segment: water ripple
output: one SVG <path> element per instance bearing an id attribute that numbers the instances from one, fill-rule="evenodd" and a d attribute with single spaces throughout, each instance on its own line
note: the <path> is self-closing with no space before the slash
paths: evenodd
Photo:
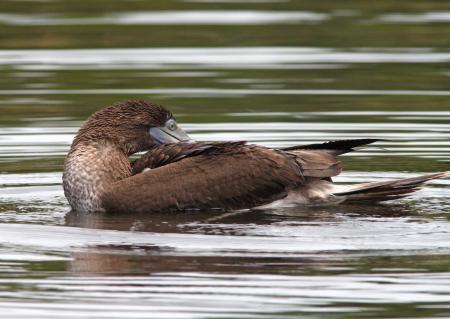
<path id="1" fill-rule="evenodd" d="M 444 63 L 450 61 L 450 52 L 422 52 L 406 48 L 391 50 L 384 49 L 342 50 L 327 48 L 277 47 L 237 47 L 235 48 L 147 48 L 125 49 L 77 49 L 55 50 L 0 50 L 0 65 L 17 65 L 17 68 L 27 70 L 68 69 L 72 68 L 79 69 L 106 66 L 110 69 L 121 67 L 138 69 L 144 68 L 161 68 L 176 65 L 178 69 L 184 65 L 197 68 L 204 66 L 211 68 L 227 68 L 242 67 L 249 68 L 253 66 L 276 65 L 280 66 L 292 64 L 330 63 L 416 63 Z"/>
<path id="2" fill-rule="evenodd" d="M 450 11 L 437 11 L 435 12 L 428 12 L 416 14 L 394 13 L 382 15 L 376 20 L 382 22 L 395 23 L 411 23 L 415 24 L 428 23 L 441 23 L 450 22 Z"/>

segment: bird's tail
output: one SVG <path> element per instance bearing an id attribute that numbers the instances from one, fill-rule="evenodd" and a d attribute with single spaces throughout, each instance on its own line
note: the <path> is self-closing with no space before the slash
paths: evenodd
<path id="1" fill-rule="evenodd" d="M 395 180 L 391 180 L 380 182 L 375 182 L 353 185 L 350 186 L 344 190 L 339 192 L 334 192 L 333 195 L 339 197 L 345 197 L 345 201 L 373 201 L 378 202 L 391 200 L 405 197 L 412 193 L 421 189 L 426 182 L 447 176 L 448 172 L 441 172 L 437 173 L 410 178 Z"/>

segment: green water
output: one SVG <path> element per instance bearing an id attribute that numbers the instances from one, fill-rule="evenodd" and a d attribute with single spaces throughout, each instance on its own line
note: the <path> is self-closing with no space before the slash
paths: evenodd
<path id="1" fill-rule="evenodd" d="M 191 136 L 199 140 L 242 140 L 273 147 L 351 138 L 384 138 L 377 146 L 343 157 L 345 172 L 335 180 L 343 184 L 414 176 L 426 172 L 450 170 L 450 1 L 404 1 L 184 0 L 176 1 L 60 0 L 2 0 L 0 6 L 0 308 L 6 318 L 450 318 L 450 178 L 435 181 L 409 199 L 382 205 L 317 208 L 291 207 L 231 214 L 207 213 L 110 216 L 71 214 L 60 185 L 63 159 L 79 126 L 93 111 L 123 99 L 146 99 L 168 106 Z"/>

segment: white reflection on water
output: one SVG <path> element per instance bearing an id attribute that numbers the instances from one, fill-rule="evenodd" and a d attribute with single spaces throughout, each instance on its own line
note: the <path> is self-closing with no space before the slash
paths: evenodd
<path id="1" fill-rule="evenodd" d="M 110 95 L 121 95 L 132 94 L 136 95 L 153 94 L 187 97 L 240 97 L 250 95 L 348 95 L 353 96 L 357 95 L 388 96 L 450 96 L 450 91 L 446 90 L 364 90 L 342 89 L 271 89 L 229 89 L 207 88 L 193 88 L 170 88 L 148 89 L 38 89 L 0 90 L 0 95 L 97 95 L 101 94 Z"/>
<path id="2" fill-rule="evenodd" d="M 428 12 L 416 14 L 397 13 L 387 14 L 381 16 L 376 20 L 381 22 L 398 23 L 410 23 L 414 24 L 429 23 L 441 23 L 450 22 L 450 11 L 437 11 L 435 12 Z"/>
<path id="3" fill-rule="evenodd" d="M 22 104 L 23 105 L 60 105 L 68 103 L 67 101 L 51 99 L 46 99 L 35 97 L 31 97 L 25 98 L 22 97 L 18 98 L 14 98 L 4 99 L 0 100 L 0 105 L 5 105 L 9 104 L 18 105 Z"/>
<path id="4" fill-rule="evenodd" d="M 181 0 L 182 2 L 193 3 L 255 3 L 253 4 L 262 3 L 280 3 L 289 2 L 292 0 Z"/>
<path id="5" fill-rule="evenodd" d="M 285 64 L 336 63 L 442 63 L 450 61 L 450 52 L 427 52 L 412 50 L 408 48 L 401 48 L 390 51 L 372 48 L 367 48 L 363 50 L 339 50 L 330 48 L 274 47 L 210 48 L 147 48 L 125 49 L 70 49 L 48 50 L 0 50 L 0 65 L 15 65 L 19 68 L 26 69 L 37 69 L 41 66 L 59 68 L 63 69 L 73 67 L 82 68 L 87 66 L 94 67 L 106 66 L 110 69 L 125 65 L 130 68 L 139 68 L 143 67 L 162 68 L 166 66 L 189 66 L 194 69 L 202 66 L 227 68 L 242 67 L 249 68 L 253 66 L 270 65 L 277 65 L 281 67 Z"/>
<path id="6" fill-rule="evenodd" d="M 450 116 L 450 111 L 410 111 L 406 112 L 402 111 L 337 111 L 333 112 L 324 111 L 320 112 L 243 112 L 227 113 L 227 115 L 240 117 L 243 116 L 271 117 L 276 116 L 290 115 L 301 117 L 321 116 L 325 116 L 329 115 L 334 116 L 343 116 L 341 117 L 350 116 L 366 116 L 379 115 L 386 116 L 399 115 L 418 116 L 417 119 L 426 119 L 435 116 L 443 117 L 441 116 Z"/>
<path id="7" fill-rule="evenodd" d="M 187 78 L 196 77 L 216 77 L 223 76 L 226 74 L 219 72 L 211 72 L 205 71 L 201 72 L 197 71 L 198 72 L 192 71 L 176 71 L 172 72 L 136 72 L 130 76 L 141 78 L 150 77 L 178 77 L 176 78 L 185 77 L 189 77 Z"/>
<path id="8" fill-rule="evenodd" d="M 241 10 L 223 11 L 225 10 L 177 11 L 150 11 L 111 13 L 107 15 L 101 16 L 81 18 L 68 18 L 56 15 L 35 15 L 0 14 L 0 23 L 11 25 L 24 26 L 47 26 L 80 25 L 249 25 L 272 24 L 286 24 L 308 22 L 319 22 L 328 18 L 328 15 L 321 13 L 297 11 L 257 11 L 251 10 L 245 11 Z"/>

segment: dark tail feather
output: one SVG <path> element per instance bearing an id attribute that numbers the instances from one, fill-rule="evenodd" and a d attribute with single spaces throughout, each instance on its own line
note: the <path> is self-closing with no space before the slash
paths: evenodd
<path id="1" fill-rule="evenodd" d="M 355 150 L 355 148 L 370 144 L 381 140 L 379 139 L 356 139 L 352 140 L 345 140 L 329 141 L 329 142 L 313 144 L 296 146 L 281 149 L 285 151 L 302 150 L 321 150 L 332 151 L 337 154 L 342 154 L 350 152 Z"/>
<path id="2" fill-rule="evenodd" d="M 433 174 L 425 175 L 411 178 L 396 180 L 392 180 L 381 182 L 366 183 L 352 186 L 349 190 L 342 192 L 334 193 L 335 196 L 347 196 L 346 201 L 384 201 L 406 197 L 410 194 L 422 188 L 423 184 L 431 180 L 447 176 L 448 172 L 441 172 Z"/>

